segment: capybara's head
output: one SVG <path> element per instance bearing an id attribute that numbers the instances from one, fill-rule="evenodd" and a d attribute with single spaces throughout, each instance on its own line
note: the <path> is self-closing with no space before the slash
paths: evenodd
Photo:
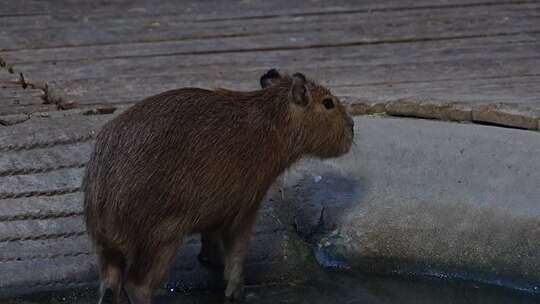
<path id="1" fill-rule="evenodd" d="M 353 142 L 354 132 L 354 122 L 338 98 L 331 93 L 328 89 L 307 78 L 302 73 L 296 73 L 291 76 L 280 74 L 276 69 L 271 69 L 260 78 L 260 83 L 263 89 L 271 90 L 276 89 L 287 93 L 282 97 L 288 99 L 288 116 L 290 120 L 290 126 L 291 144 L 299 145 L 302 153 L 322 158 L 328 158 L 340 156 L 348 152 Z"/>

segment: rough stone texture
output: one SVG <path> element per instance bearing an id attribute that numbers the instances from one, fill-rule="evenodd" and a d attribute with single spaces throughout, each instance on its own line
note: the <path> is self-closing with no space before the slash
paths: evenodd
<path id="1" fill-rule="evenodd" d="M 472 121 L 472 112 L 471 107 L 463 103 L 439 101 L 435 100 L 424 101 L 415 99 L 399 99 L 399 100 L 386 103 L 385 110 L 388 115 L 399 116 L 423 118 L 432 119 L 454 121 Z"/>
<path id="2" fill-rule="evenodd" d="M 481 280 L 499 284 L 519 286 L 537 292 L 540 279 L 540 246 L 536 240 L 540 234 L 539 171 L 540 136 L 537 132 L 505 129 L 495 127 L 403 119 L 357 118 L 356 130 L 358 135 L 356 149 L 346 157 L 323 163 L 307 161 L 286 176 L 288 197 L 296 208 L 295 222 L 299 233 L 315 244 L 321 261 L 331 267 L 351 267 L 365 271 L 382 272 L 414 273 Z"/>
<path id="3" fill-rule="evenodd" d="M 345 98 L 342 101 L 348 106 L 348 110 L 351 115 L 367 115 L 385 113 L 386 111 L 386 103 L 373 103 L 367 100 L 357 100 L 353 102 Z"/>
<path id="4" fill-rule="evenodd" d="M 476 122 L 481 122 L 490 123 L 526 129 L 535 130 L 540 129 L 538 126 L 540 115 L 540 110 L 532 107 L 510 105 L 506 104 L 492 104 L 479 107 L 472 111 L 472 120 Z"/>

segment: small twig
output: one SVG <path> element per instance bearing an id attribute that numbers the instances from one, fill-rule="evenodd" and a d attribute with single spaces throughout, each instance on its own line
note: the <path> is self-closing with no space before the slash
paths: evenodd
<path id="1" fill-rule="evenodd" d="M 26 89 L 28 87 L 28 83 L 26 81 L 24 76 L 22 72 L 20 72 L 19 75 L 19 81 L 23 89 Z"/>

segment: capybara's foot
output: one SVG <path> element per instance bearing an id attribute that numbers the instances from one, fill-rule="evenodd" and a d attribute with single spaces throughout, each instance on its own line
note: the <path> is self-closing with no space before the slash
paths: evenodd
<path id="1" fill-rule="evenodd" d="M 223 270 L 224 266 L 223 260 L 220 255 L 216 254 L 210 254 L 202 252 L 198 254 L 198 260 L 200 264 L 207 268 L 219 270 Z"/>
<path id="2" fill-rule="evenodd" d="M 113 294 L 111 289 L 110 288 L 106 288 L 106 289 L 100 292 L 101 294 L 98 304 L 113 304 Z"/>
<path id="3" fill-rule="evenodd" d="M 239 284 L 236 286 L 231 286 L 230 283 L 227 287 L 225 294 L 225 297 L 228 303 L 235 302 L 233 303 L 238 303 L 243 302 L 244 298 L 244 288 L 243 284 Z"/>

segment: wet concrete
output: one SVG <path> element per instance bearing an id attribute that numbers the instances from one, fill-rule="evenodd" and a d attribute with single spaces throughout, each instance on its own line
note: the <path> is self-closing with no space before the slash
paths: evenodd
<path id="1" fill-rule="evenodd" d="M 506 303 L 521 304 L 538 303 L 540 298 L 502 288 L 496 288 L 485 285 L 460 282 L 451 282 L 393 277 L 368 277 L 357 275 L 331 273 L 325 274 L 302 285 L 264 286 L 251 286 L 247 288 L 245 303 L 274 304 L 282 303 L 315 304 L 339 303 L 358 304 L 362 303 L 379 304 L 429 304 L 434 303 L 447 304 L 489 304 Z M 86 289 L 52 293 L 40 294 L 6 300 L 5 304 L 63 304 L 67 303 L 90 304 L 96 303 L 96 291 L 92 289 Z M 171 292 L 157 296 L 155 300 L 155 304 L 217 304 L 224 303 L 219 291 L 202 293 L 188 294 Z"/>

